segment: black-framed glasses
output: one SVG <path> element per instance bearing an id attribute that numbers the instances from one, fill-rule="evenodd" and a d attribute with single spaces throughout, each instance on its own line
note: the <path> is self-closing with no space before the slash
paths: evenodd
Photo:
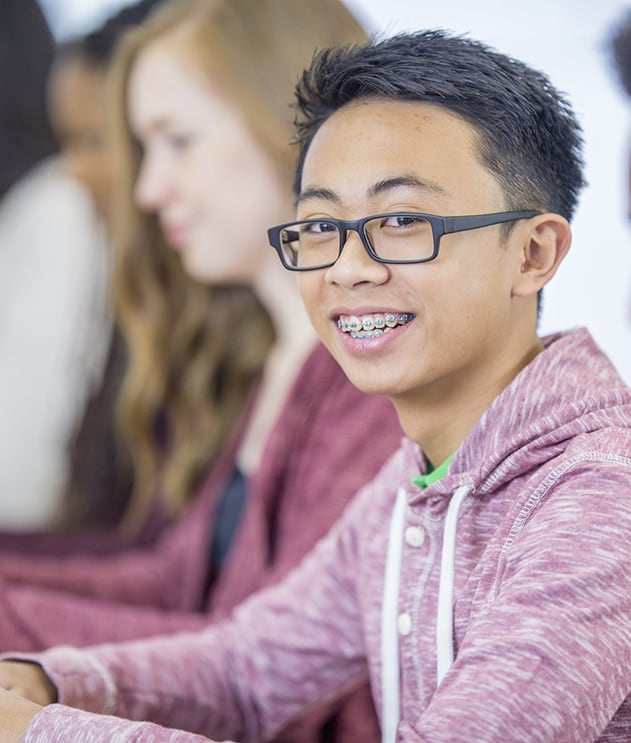
<path id="1" fill-rule="evenodd" d="M 428 262 L 435 259 L 439 252 L 440 240 L 443 235 L 534 217 L 542 212 L 534 210 L 522 210 L 476 215 L 446 217 L 421 213 L 405 212 L 373 215 L 355 220 L 343 220 L 318 218 L 286 223 L 268 229 L 269 242 L 277 252 L 285 268 L 294 271 L 305 271 L 327 268 L 335 264 L 342 252 L 350 230 L 357 232 L 367 252 L 375 261 L 390 264 L 411 264 Z"/>

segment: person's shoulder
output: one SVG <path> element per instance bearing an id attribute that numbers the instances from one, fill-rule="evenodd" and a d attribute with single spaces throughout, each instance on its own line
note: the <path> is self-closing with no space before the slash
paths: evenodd
<path id="1" fill-rule="evenodd" d="M 58 157 L 53 157 L 39 164 L 11 189 L 0 205 L 0 229 L 4 243 L 12 253 L 21 252 L 26 245 L 29 250 L 41 253 L 51 252 L 50 247 L 54 246 L 54 256 L 60 260 L 62 253 L 67 253 L 80 262 L 90 261 L 94 251 L 87 248 L 91 244 L 100 255 L 105 237 L 102 223 L 96 214 L 85 188 L 73 177 L 65 171 Z"/>
<path id="2" fill-rule="evenodd" d="M 613 413 L 608 422 L 609 426 L 601 424 L 598 428 L 576 433 L 567 444 L 563 456 L 564 460 L 591 462 L 596 466 L 602 463 L 628 469 L 631 474 L 631 401 L 628 405 L 622 406 L 618 413 L 621 419 L 615 420 Z"/>
<path id="3" fill-rule="evenodd" d="M 75 199 L 87 205 L 87 196 L 78 182 L 64 169 L 59 156 L 54 156 L 40 162 L 25 174 L 10 190 L 3 199 L 3 205 L 14 210 L 23 201 L 29 201 L 34 198 L 43 198 L 45 204 L 49 204 L 52 198 L 58 203 L 64 203 L 69 199 Z"/>

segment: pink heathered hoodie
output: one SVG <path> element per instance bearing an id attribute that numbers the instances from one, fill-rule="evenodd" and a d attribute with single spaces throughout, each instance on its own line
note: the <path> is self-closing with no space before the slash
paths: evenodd
<path id="1" fill-rule="evenodd" d="M 371 484 L 361 491 L 329 535 L 286 581 L 249 599 L 234 612 L 233 620 L 205 632 L 84 650 L 57 648 L 37 656 L 58 686 L 62 702 L 96 712 L 159 723 L 129 722 L 52 705 L 35 716 L 24 740 L 97 743 L 113 741 L 193 742 L 205 738 L 256 741 L 268 738 L 300 708 L 338 693 L 369 675 L 382 721 L 384 741 L 445 743 L 630 741 L 631 733 L 631 635 L 631 571 L 627 565 L 631 540 L 631 393 L 584 329 L 566 336 L 546 339 L 546 347 L 492 404 L 458 450 L 444 478 L 423 491 L 410 482 L 424 467 L 421 450 L 408 439 Z M 165 729 L 161 725 L 194 731 L 200 735 Z"/>

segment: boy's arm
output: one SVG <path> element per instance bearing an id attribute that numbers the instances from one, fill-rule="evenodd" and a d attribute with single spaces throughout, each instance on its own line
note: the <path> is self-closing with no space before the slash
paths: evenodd
<path id="1" fill-rule="evenodd" d="M 68 740 L 88 740 L 92 743 L 108 743 L 115 738 L 120 741 L 142 741 L 150 739 L 156 743 L 200 743 L 209 739 L 187 732 L 170 730 L 151 723 L 134 723 L 114 717 L 94 714 L 55 704 L 58 692 L 39 663 L 2 661 L 0 666 L 0 696 L 0 743 L 24 743 L 30 741 L 53 743 L 63 743 Z"/>

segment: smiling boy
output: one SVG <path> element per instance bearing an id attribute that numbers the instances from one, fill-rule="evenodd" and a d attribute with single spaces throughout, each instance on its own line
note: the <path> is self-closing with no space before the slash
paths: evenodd
<path id="1" fill-rule="evenodd" d="M 629 741 L 631 727 L 631 574 L 625 562 L 631 535 L 631 393 L 585 330 L 541 339 L 536 330 L 540 293 L 568 252 L 571 218 L 582 183 L 579 128 L 569 106 L 544 76 L 473 41 L 430 31 L 318 55 L 299 85 L 297 221 L 270 229 L 270 238 L 286 267 L 299 272 L 301 290 L 315 328 L 351 380 L 363 391 L 390 396 L 406 434 L 400 449 L 358 496 L 332 532 L 285 582 L 245 602 L 225 624 L 208 632 L 80 651 L 61 647 L 29 659 L 43 664 L 0 663 L 0 681 L 41 701 L 59 700 L 86 709 L 181 727 L 218 739 L 268 740 L 299 710 L 370 676 L 386 742 Z M 33 708 L 20 708 L 27 740 L 140 740 L 190 741 L 203 739 L 146 723 L 134 724 L 53 705 L 33 714 Z M 2 697 L 0 710 L 7 719 L 18 707 Z"/>
<path id="2" fill-rule="evenodd" d="M 386 394 L 393 400 L 406 435 L 422 445 L 427 459 L 437 465 L 455 451 L 486 408 L 516 374 L 543 349 L 536 332 L 537 292 L 555 271 L 571 242 L 567 222 L 560 215 L 523 211 L 531 218 L 517 221 L 506 240 L 500 225 L 442 236 L 439 254 L 430 263 L 384 264 L 371 258 L 357 232 L 349 232 L 340 255 L 337 243 L 331 256 L 337 260 L 330 268 L 300 273 L 302 294 L 316 330 L 354 384 L 366 392 Z M 297 214 L 301 219 L 354 218 L 377 214 L 475 215 L 500 212 L 511 208 L 496 178 L 480 160 L 474 127 L 436 104 L 370 98 L 347 104 L 328 118 L 312 140 L 304 164 Z M 416 218 L 377 218 L 371 231 L 375 252 L 384 244 L 384 258 L 402 242 L 402 259 L 430 256 L 434 246 L 431 225 Z M 352 333 L 353 320 L 368 326 L 391 315 L 398 324 L 382 334 Z M 320 247 L 322 234 L 312 240 Z"/>

